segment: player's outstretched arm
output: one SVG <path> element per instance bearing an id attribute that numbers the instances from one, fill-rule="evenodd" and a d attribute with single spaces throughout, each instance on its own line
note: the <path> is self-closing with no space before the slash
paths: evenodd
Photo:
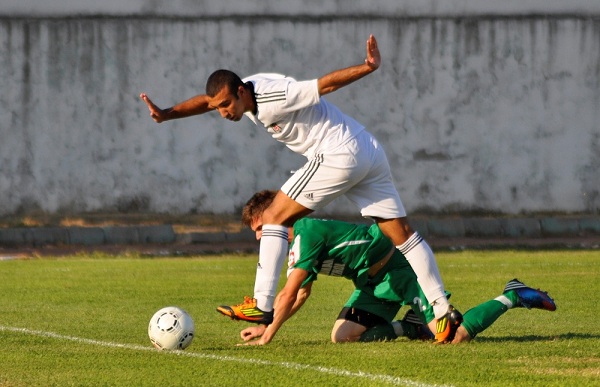
<path id="1" fill-rule="evenodd" d="M 140 97 L 147 106 L 149 110 L 151 118 L 156 122 L 159 123 L 169 120 L 187 117 L 202 114 L 214 110 L 214 108 L 209 105 L 209 97 L 205 95 L 198 95 L 167 109 L 162 109 L 155 105 L 145 93 L 141 93 Z"/>
<path id="2" fill-rule="evenodd" d="M 364 63 L 362 64 L 334 71 L 318 79 L 319 94 L 324 95 L 337 90 L 369 74 L 378 69 L 381 63 L 381 56 L 374 36 L 370 35 L 366 45 L 366 58 Z"/>
<path id="3" fill-rule="evenodd" d="M 309 282 L 305 287 L 298 289 L 296 300 L 293 305 L 289 313 L 288 319 L 298 311 L 309 297 L 311 292 L 312 282 Z M 265 332 L 267 328 L 267 325 L 260 325 L 256 326 L 252 326 L 244 329 L 240 332 L 240 336 L 243 340 L 247 342 L 256 339 L 260 338 Z M 256 344 L 261 344 L 257 341 L 256 343 L 247 343 L 247 345 Z"/>
<path id="4" fill-rule="evenodd" d="M 296 303 L 299 293 L 303 300 L 300 305 L 306 300 L 305 293 L 301 292 L 301 285 L 308 275 L 307 271 L 300 269 L 294 269 L 289 276 L 285 286 L 278 294 L 274 306 L 274 315 L 273 322 L 265 328 L 260 337 L 260 339 L 252 341 L 252 335 L 259 333 L 259 330 L 252 331 L 244 330 L 241 333 L 242 339 L 246 340 L 245 345 L 265 345 L 271 342 L 277 332 L 286 320 L 287 321 L 299 307 Z"/>
<path id="5" fill-rule="evenodd" d="M 294 315 L 303 305 L 310 295 L 313 282 L 309 282 L 305 287 L 303 287 L 298 290 L 296 300 L 290 312 L 290 316 L 288 318 Z"/>

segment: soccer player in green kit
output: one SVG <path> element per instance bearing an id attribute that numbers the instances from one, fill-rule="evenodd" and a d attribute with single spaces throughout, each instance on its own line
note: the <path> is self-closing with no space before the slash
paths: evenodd
<path id="1" fill-rule="evenodd" d="M 412 339 L 428 337 L 428 330 L 417 319 L 408 317 L 413 313 L 434 332 L 438 330 L 432 309 L 420 288 L 415 273 L 404 257 L 383 234 L 376 224 L 369 226 L 336 221 L 305 218 L 297 221 L 289 230 L 290 240 L 288 279 L 283 289 L 279 292 L 275 301 L 273 322 L 268 325 L 260 325 L 247 328 L 241 331 L 241 337 L 249 345 L 267 345 L 285 321 L 300 309 L 310 294 L 313 282 L 319 274 L 343 277 L 354 281 L 355 289 L 336 320 L 331 335 L 332 342 L 392 340 L 400 336 L 406 336 Z M 511 308 L 516 307 L 537 308 L 553 311 L 557 308 L 554 302 L 545 292 L 533 289 L 515 279 L 508 282 L 502 294 L 469 310 L 463 315 L 448 319 L 452 333 L 445 342 L 458 343 L 470 340 L 490 326 L 494 321 Z M 277 192 L 264 190 L 255 194 L 243 208 L 242 222 L 252 228 L 259 240 L 262 232 L 261 214 L 274 198 Z M 393 321 L 402 305 L 410 305 L 412 310 L 402 321 Z"/>

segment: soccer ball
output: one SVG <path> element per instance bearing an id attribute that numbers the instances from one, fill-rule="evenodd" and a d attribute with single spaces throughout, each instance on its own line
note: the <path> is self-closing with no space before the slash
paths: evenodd
<path id="1" fill-rule="evenodd" d="M 188 313 L 179 307 L 174 306 L 170 306 L 161 309 L 154 314 L 149 322 L 148 331 L 149 338 L 154 346 L 160 350 L 182 350 L 188 347 L 191 343 L 193 339 L 195 331 L 194 322 Z"/>

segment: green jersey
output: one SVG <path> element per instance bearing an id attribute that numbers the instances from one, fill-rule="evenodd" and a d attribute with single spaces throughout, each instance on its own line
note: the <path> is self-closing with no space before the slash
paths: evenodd
<path id="1" fill-rule="evenodd" d="M 306 270 L 309 274 L 303 285 L 316 279 L 319 273 L 331 276 L 341 276 L 356 281 L 360 278 L 366 279 L 369 267 L 381 260 L 390 251 L 393 246 L 390 240 L 384 235 L 376 224 L 371 225 L 353 224 L 332 220 L 321 220 L 309 218 L 304 218 L 294 223 L 294 238 L 290 247 L 288 271 L 297 268 Z"/>
<path id="2" fill-rule="evenodd" d="M 410 305 L 421 319 L 428 322 L 434 318 L 433 311 L 417 282 L 417 277 L 404 256 L 395 248 L 392 243 L 381 231 L 377 225 L 360 225 L 331 220 L 318 220 L 310 218 L 304 218 L 294 223 L 294 238 L 290 247 L 288 276 L 290 271 L 297 268 L 307 271 L 308 275 L 302 286 L 317 279 L 318 274 L 344 277 L 353 281 L 356 288 L 344 306 L 359 309 L 380 316 L 386 321 L 391 322 L 403 304 Z M 385 257 L 394 247 L 394 252 L 390 259 L 372 279 L 368 275 L 369 268 Z"/>

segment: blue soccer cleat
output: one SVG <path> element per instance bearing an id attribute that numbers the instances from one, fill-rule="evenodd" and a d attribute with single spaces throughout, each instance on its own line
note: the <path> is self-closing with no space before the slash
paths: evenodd
<path id="1" fill-rule="evenodd" d="M 548 296 L 547 292 L 536 289 L 538 290 L 529 287 L 515 278 L 508 282 L 504 290 L 504 294 L 514 289 L 519 299 L 519 304 L 514 306 L 521 306 L 528 309 L 535 308 L 551 311 L 556 311 L 556 306 L 554 300 Z"/>

